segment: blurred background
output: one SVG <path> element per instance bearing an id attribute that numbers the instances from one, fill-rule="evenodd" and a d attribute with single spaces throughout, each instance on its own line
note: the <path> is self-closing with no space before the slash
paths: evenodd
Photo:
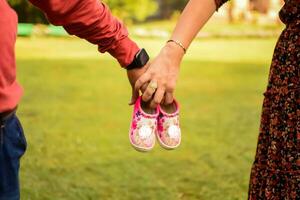
<path id="1" fill-rule="evenodd" d="M 223 6 L 203 29 L 189 49 L 183 62 L 176 92 L 176 97 L 181 104 L 181 123 L 184 141 L 179 149 L 171 152 L 163 150 L 157 145 L 153 152 L 145 154 L 135 152 L 131 147 L 128 140 L 128 129 L 131 118 L 132 108 L 127 105 L 131 94 L 131 89 L 127 80 L 125 71 L 121 69 L 116 61 L 108 55 L 97 53 L 97 47 L 67 34 L 62 28 L 49 25 L 42 13 L 23 0 L 8 0 L 19 15 L 18 39 L 16 48 L 19 80 L 25 89 L 25 95 L 19 109 L 19 115 L 23 123 L 28 142 L 28 151 L 22 162 L 21 174 L 22 200 L 96 200 L 100 199 L 131 200 L 139 199 L 170 200 L 178 199 L 215 200 L 235 200 L 246 199 L 250 171 L 255 153 L 263 94 L 268 80 L 268 72 L 277 38 L 283 28 L 278 17 L 278 13 L 284 2 L 280 0 L 233 0 Z M 187 0 L 105 0 L 114 14 L 127 25 L 131 36 L 140 46 L 146 48 L 152 58 L 156 55 L 169 37 Z"/>

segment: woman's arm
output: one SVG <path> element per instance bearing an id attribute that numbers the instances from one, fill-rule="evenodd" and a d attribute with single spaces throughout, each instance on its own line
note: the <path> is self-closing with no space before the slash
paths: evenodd
<path id="1" fill-rule="evenodd" d="M 162 49 L 158 56 L 153 61 L 148 69 L 137 81 L 135 85 L 135 90 L 133 94 L 134 101 L 138 97 L 138 92 L 143 85 L 150 82 L 156 82 L 158 86 L 155 91 L 150 85 L 143 94 L 143 101 L 151 101 L 151 106 L 154 107 L 158 104 L 160 104 L 163 99 L 165 104 L 169 104 L 173 102 L 173 94 L 176 84 L 181 61 L 185 53 L 182 47 L 174 42 L 168 42 Z M 179 42 L 187 49 L 200 30 L 210 18 L 219 6 L 220 6 L 227 0 L 190 0 L 182 13 L 171 37 L 171 39 Z M 155 96 L 153 97 L 154 92 Z"/>
<path id="2" fill-rule="evenodd" d="M 171 37 L 171 39 L 176 40 L 181 42 L 185 48 L 188 48 L 189 46 L 200 30 L 206 23 L 216 10 L 216 3 L 212 0 L 190 0 L 182 13 L 176 26 Z"/>

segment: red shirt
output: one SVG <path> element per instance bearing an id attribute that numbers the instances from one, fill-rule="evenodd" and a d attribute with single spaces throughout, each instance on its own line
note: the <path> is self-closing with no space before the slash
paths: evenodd
<path id="1" fill-rule="evenodd" d="M 46 15 L 49 21 L 50 22 L 55 25 L 63 26 L 69 34 L 77 36 L 97 45 L 99 50 L 101 53 L 108 52 L 117 59 L 122 67 L 125 67 L 131 63 L 135 55 L 139 49 L 137 45 L 128 37 L 128 33 L 123 24 L 111 15 L 111 13 L 106 5 L 97 0 L 30 0 L 30 2 L 41 9 Z M 9 6 L 5 0 L 0 0 L 0 112 L 7 111 L 16 107 L 22 95 L 22 91 L 21 87 L 16 80 L 16 66 L 14 49 L 17 32 L 17 15 Z"/>

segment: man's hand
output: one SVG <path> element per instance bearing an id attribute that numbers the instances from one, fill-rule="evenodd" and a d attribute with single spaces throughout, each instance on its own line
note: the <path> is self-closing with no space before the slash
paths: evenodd
<path id="1" fill-rule="evenodd" d="M 129 105 L 133 105 L 139 96 L 139 90 L 135 91 L 134 88 L 136 82 L 147 70 L 150 64 L 149 61 L 144 67 L 137 69 L 127 70 L 127 75 L 132 88 L 132 93 L 131 102 L 130 100 Z M 148 85 L 148 83 L 146 83 L 141 86 L 140 90 L 143 92 L 145 91 Z"/>

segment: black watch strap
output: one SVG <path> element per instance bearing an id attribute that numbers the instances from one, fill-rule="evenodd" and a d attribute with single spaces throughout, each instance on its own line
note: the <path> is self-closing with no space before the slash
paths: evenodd
<path id="1" fill-rule="evenodd" d="M 135 69 L 137 68 L 141 68 L 146 65 L 149 60 L 150 59 L 148 54 L 144 48 L 143 48 L 139 51 L 138 51 L 134 58 L 134 59 L 131 64 L 126 67 L 127 70 Z"/>

